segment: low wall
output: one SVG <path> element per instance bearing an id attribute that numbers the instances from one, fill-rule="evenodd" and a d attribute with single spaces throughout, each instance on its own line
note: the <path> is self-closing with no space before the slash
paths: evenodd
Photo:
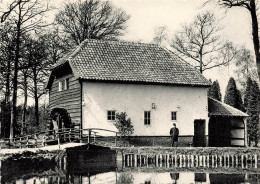
<path id="1" fill-rule="evenodd" d="M 122 146 L 152 146 L 167 147 L 171 147 L 171 137 L 169 136 L 129 136 L 131 137 L 127 137 L 124 139 L 126 144 L 123 144 L 122 141 L 122 137 L 120 140 L 120 137 L 117 137 L 117 146 L 121 147 Z M 178 141 L 178 147 L 193 147 L 193 136 L 179 136 Z M 112 146 L 114 146 L 115 141 L 115 137 L 113 136 L 109 136 L 111 137 L 96 137 L 95 140 L 96 143 L 102 141 L 107 143 L 109 142 L 113 144 Z M 206 136 L 206 147 L 208 144 L 208 136 Z M 88 140 L 86 139 L 82 142 L 86 142 L 87 144 Z M 94 141 L 93 137 L 91 140 L 92 144 Z"/>
<path id="2" fill-rule="evenodd" d="M 171 137 L 169 136 L 135 136 L 131 137 L 130 138 L 130 145 L 139 146 L 156 146 L 171 147 Z M 179 136 L 178 143 L 178 147 L 189 147 L 193 145 L 193 136 Z"/>

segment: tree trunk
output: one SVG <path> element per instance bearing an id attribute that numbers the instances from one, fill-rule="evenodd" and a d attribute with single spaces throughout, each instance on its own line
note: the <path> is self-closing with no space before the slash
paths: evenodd
<path id="1" fill-rule="evenodd" d="M 38 105 L 39 106 L 38 102 L 38 98 L 37 85 L 37 75 L 36 66 L 34 66 L 33 71 L 33 76 L 34 88 L 34 92 L 35 108 L 35 114 L 36 126 L 40 125 L 39 124 L 39 109 Z"/>
<path id="2" fill-rule="evenodd" d="M 16 122 L 17 110 L 16 106 L 17 100 L 17 82 L 18 70 L 18 66 L 20 50 L 20 43 L 21 25 L 21 0 L 18 3 L 19 8 L 19 12 L 17 26 L 16 46 L 15 54 L 14 69 L 13 87 L 13 98 L 11 110 L 11 115 L 10 132 L 10 140 L 12 141 L 15 135 L 14 127 L 16 127 L 17 121 Z"/>
<path id="3" fill-rule="evenodd" d="M 10 53 L 7 65 L 7 71 L 6 80 L 6 84 L 5 88 L 6 86 L 5 98 L 5 102 L 6 104 L 10 102 L 10 81 L 11 65 L 11 59 L 10 61 L 11 57 L 11 52 L 10 50 L 9 55 Z"/>
<path id="4" fill-rule="evenodd" d="M 28 99 L 27 95 L 28 97 L 27 82 L 27 73 L 24 73 L 24 99 L 23 110 L 22 121 L 21 134 L 25 133 L 24 132 L 24 128 L 26 116 L 27 108 L 27 97 Z"/>
<path id="5" fill-rule="evenodd" d="M 258 77 L 260 81 L 260 59 L 259 44 L 258 23 L 257 15 L 256 11 L 256 7 L 255 0 L 250 0 L 250 5 L 251 9 L 250 9 L 252 24 L 252 32 L 254 48 L 256 60 L 256 62 L 258 73 Z"/>
<path id="6" fill-rule="evenodd" d="M 10 50 L 8 58 L 9 57 L 7 65 L 7 71 L 6 80 L 5 89 L 6 87 L 5 98 L 5 122 L 1 122 L 1 135 L 6 138 L 9 137 L 10 131 L 10 117 L 11 113 L 10 92 L 10 82 L 11 66 L 11 52 Z M 8 114 L 8 120 L 6 117 L 7 117 L 6 114 Z"/>

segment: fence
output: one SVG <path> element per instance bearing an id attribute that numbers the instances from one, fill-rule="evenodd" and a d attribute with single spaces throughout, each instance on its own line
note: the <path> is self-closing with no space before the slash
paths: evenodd
<path id="1" fill-rule="evenodd" d="M 77 142 L 96 143 L 97 139 L 99 139 L 103 138 L 107 141 L 112 142 L 117 146 L 118 132 L 113 131 L 104 129 L 97 128 L 85 129 L 63 128 L 58 130 L 57 131 L 53 130 L 26 135 L 27 136 L 16 137 L 12 139 L 8 138 L 2 139 L 2 147 L 14 148 L 35 147 L 33 148 L 42 147 L 52 144 L 53 145 L 57 144 L 56 145 L 60 146 L 61 143 L 68 142 Z M 104 133 L 108 134 L 109 132 L 110 136 L 105 136 L 103 135 Z M 106 138 L 110 137 L 110 139 Z"/>

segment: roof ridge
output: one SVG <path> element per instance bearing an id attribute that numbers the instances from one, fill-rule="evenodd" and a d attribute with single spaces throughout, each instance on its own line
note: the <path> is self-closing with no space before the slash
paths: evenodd
<path id="1" fill-rule="evenodd" d="M 83 41 L 87 41 L 100 42 L 106 42 L 114 44 L 123 44 L 121 43 L 125 44 L 129 44 L 142 45 L 148 45 L 152 46 L 161 47 L 157 44 L 153 43 L 146 43 L 133 41 L 121 40 L 106 40 L 90 39 L 86 39 Z"/>
<path id="2" fill-rule="evenodd" d="M 133 44 L 142 46 L 141 45 L 145 46 L 144 45 L 148 46 L 147 45 L 155 47 L 157 47 L 161 48 L 158 44 L 150 43 L 144 43 L 131 41 L 119 40 L 105 40 L 89 39 L 87 38 L 78 45 L 76 46 L 72 49 L 73 51 L 67 53 L 59 60 L 53 65 L 53 68 L 55 68 L 59 66 L 59 65 L 71 60 L 80 52 L 82 48 L 84 48 L 87 43 L 89 43 L 89 41 L 96 42 L 104 43 L 105 42 L 112 44 L 122 44 L 122 43 L 126 45 L 131 45 Z"/>

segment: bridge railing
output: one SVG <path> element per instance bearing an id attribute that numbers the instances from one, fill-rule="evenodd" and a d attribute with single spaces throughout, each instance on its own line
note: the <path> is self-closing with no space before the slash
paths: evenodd
<path id="1" fill-rule="evenodd" d="M 102 138 L 108 142 L 112 143 L 112 141 L 116 147 L 117 145 L 118 137 L 119 133 L 115 131 L 105 129 L 97 128 L 82 129 L 66 128 L 61 128 L 63 129 L 45 131 L 23 136 L 17 137 L 10 139 L 11 138 L 6 138 L 2 139 L 2 143 L 1 147 L 15 148 L 32 147 L 43 147 L 50 144 L 54 145 L 56 144 L 60 147 L 61 143 L 66 142 L 74 142 L 72 141 L 91 143 L 96 143 L 98 139 Z M 108 133 L 111 135 L 104 135 Z M 110 140 L 113 139 L 113 141 Z"/>

